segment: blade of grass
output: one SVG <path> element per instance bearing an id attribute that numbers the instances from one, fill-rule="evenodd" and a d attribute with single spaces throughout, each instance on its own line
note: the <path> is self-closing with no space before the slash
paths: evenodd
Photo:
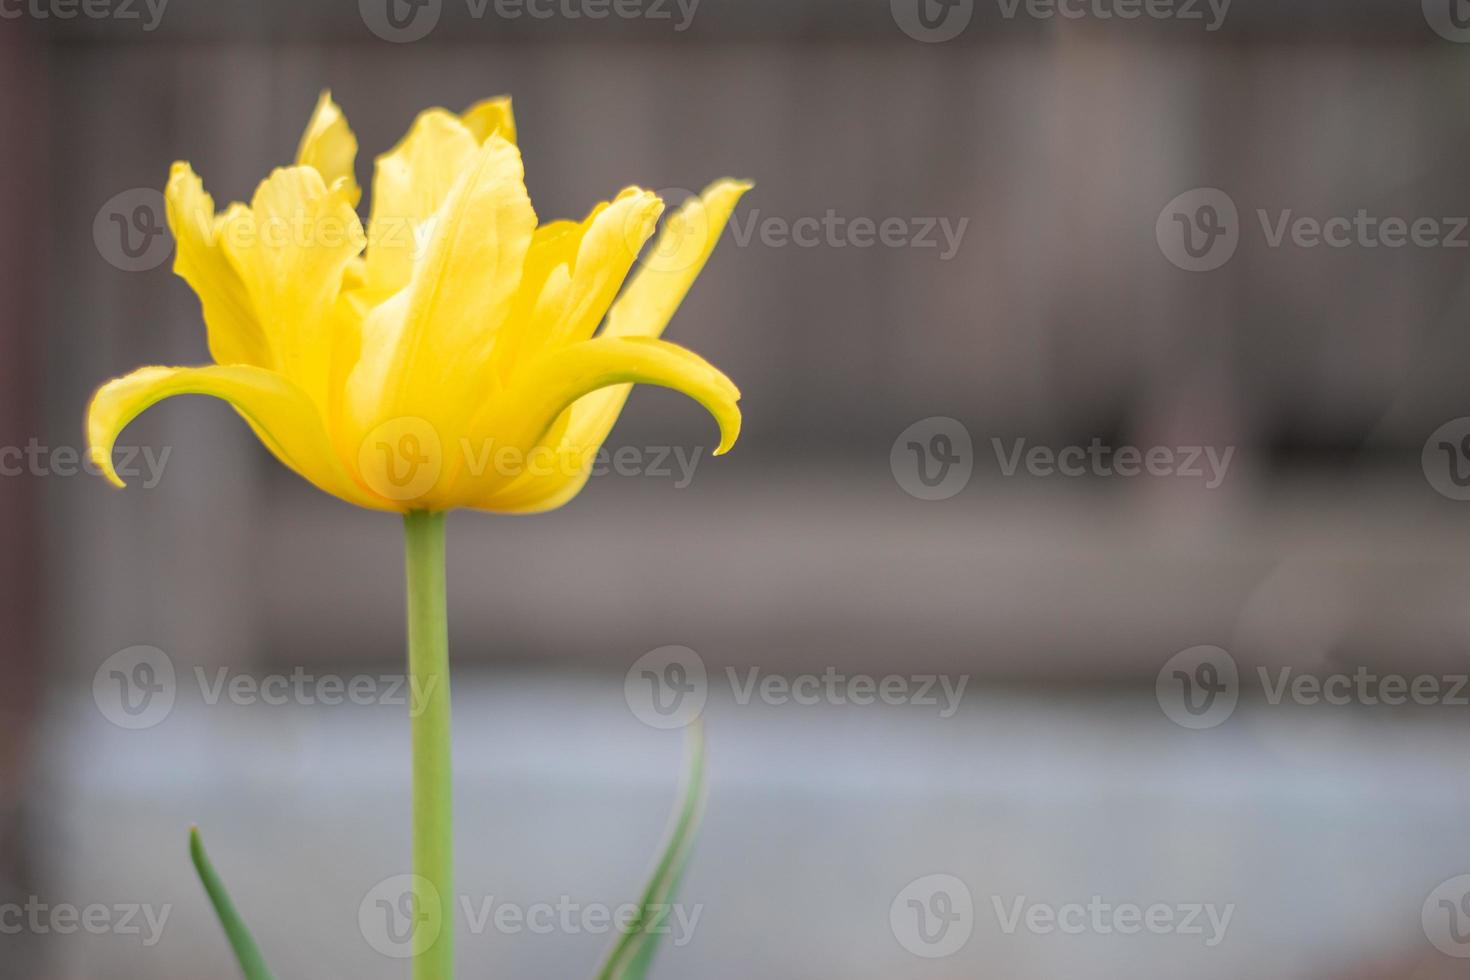
<path id="1" fill-rule="evenodd" d="M 643 893 L 638 915 L 610 952 L 598 976 L 598 980 L 645 980 L 664 930 L 662 926 L 668 916 L 692 851 L 705 800 L 705 745 L 702 721 L 696 721 L 688 729 L 687 761 L 681 796 L 673 812 L 667 840 L 653 874 Z"/>
<path id="2" fill-rule="evenodd" d="M 248 929 L 239 915 L 228 893 L 205 852 L 198 828 L 193 827 L 190 834 L 190 850 L 193 863 L 233 949 L 246 980 L 274 980 Z"/>

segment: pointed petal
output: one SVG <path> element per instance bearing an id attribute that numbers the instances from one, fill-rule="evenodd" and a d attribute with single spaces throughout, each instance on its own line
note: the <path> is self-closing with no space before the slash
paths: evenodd
<path id="1" fill-rule="evenodd" d="M 362 357 L 349 378 L 347 408 L 359 432 L 366 432 L 388 418 L 409 416 L 422 417 L 444 432 L 462 432 L 474 410 L 470 406 L 483 403 L 487 366 L 497 332 L 512 307 L 537 221 L 524 185 L 520 154 L 512 144 L 492 135 L 436 213 L 423 255 L 415 264 L 410 286 L 372 311 L 363 327 Z"/>
<path id="2" fill-rule="evenodd" d="M 321 405 L 326 406 L 333 350 L 333 321 L 329 315 L 339 295 L 347 269 L 364 245 L 364 233 L 342 182 L 329 191 L 318 171 L 309 167 L 279 168 L 260 184 L 249 207 L 232 207 L 222 224 L 225 249 L 245 285 L 274 355 L 274 366 Z"/>
<path id="3" fill-rule="evenodd" d="M 337 460 L 317 408 L 303 392 L 278 373 L 254 367 L 217 365 L 197 368 L 146 367 L 101 386 L 89 407 L 87 426 L 90 457 L 112 484 L 124 487 L 110 457 L 118 434 L 137 416 L 157 402 L 176 395 L 193 394 L 210 395 L 228 402 L 249 421 L 259 436 L 281 461 L 321 490 L 362 506 L 387 510 L 398 508 L 360 489 Z"/>
<path id="4" fill-rule="evenodd" d="M 703 267 L 723 231 L 739 198 L 752 186 L 747 182 L 724 180 L 712 184 L 699 199 L 689 201 L 665 222 L 665 228 L 641 269 L 614 304 L 599 337 L 658 337 Z M 578 400 L 567 412 L 569 419 L 559 440 L 554 444 L 556 460 L 569 461 L 555 475 L 524 475 L 497 494 L 497 508 L 526 512 L 548 511 L 567 503 L 584 487 L 595 457 L 619 417 L 633 386 L 626 384 L 600 389 Z"/>
<path id="5" fill-rule="evenodd" d="M 660 336 L 712 253 L 740 197 L 753 186 L 750 182 L 725 179 L 711 184 L 699 198 L 692 198 L 665 222 L 665 227 L 640 270 L 610 310 L 603 336 Z"/>
<path id="6" fill-rule="evenodd" d="M 457 117 L 443 109 L 430 109 L 420 114 L 402 141 L 375 162 L 372 209 L 369 225 L 368 277 L 371 288 L 380 296 L 390 295 L 408 284 L 424 235 L 423 227 L 441 207 L 455 183 L 473 161 L 481 143 Z"/>
<path id="7" fill-rule="evenodd" d="M 720 425 L 721 439 L 714 455 L 724 454 L 736 442 L 740 429 L 739 391 L 727 377 L 695 353 L 665 341 L 648 338 L 595 338 L 548 353 L 525 367 L 470 430 L 472 443 L 516 447 L 529 456 L 566 408 L 584 396 L 610 386 L 644 383 L 675 389 L 695 399 L 706 408 Z M 587 473 L 573 469 L 545 475 L 468 474 L 458 492 L 460 505 L 492 510 L 530 508 L 524 480 L 528 479 L 543 496 L 574 483 L 579 489 Z M 572 443 L 570 448 L 578 458 L 585 447 Z M 569 431 L 560 444 L 567 446 L 571 438 Z"/>
<path id="8" fill-rule="evenodd" d="M 539 339 L 549 333 L 553 326 L 561 321 L 569 304 L 571 270 L 586 224 L 560 219 L 538 227 L 533 234 L 523 266 L 521 279 L 513 305 L 496 345 L 492 383 L 502 383 L 508 378 L 524 352 L 539 347 Z"/>
<path id="9" fill-rule="evenodd" d="M 655 194 L 635 188 L 630 188 L 592 218 L 580 240 L 572 270 L 571 307 L 548 341 L 552 346 L 590 338 L 607 312 L 644 244 L 652 234 L 664 205 Z"/>
<path id="10" fill-rule="evenodd" d="M 502 380 L 514 373 L 517 364 L 550 348 L 590 338 L 622 285 L 641 248 L 654 229 L 663 204 L 654 193 L 629 187 L 614 201 L 598 204 L 581 223 L 559 222 L 538 228 L 528 253 L 516 302 L 496 351 L 496 376 Z"/>
<path id="11" fill-rule="evenodd" d="M 497 135 L 511 143 L 517 143 L 516 129 L 510 96 L 500 96 L 480 101 L 460 115 L 460 120 L 482 145 L 491 135 Z"/>
<path id="12" fill-rule="evenodd" d="M 222 247 L 214 202 L 188 164 L 179 161 L 173 165 L 165 193 L 167 220 L 176 242 L 174 271 L 189 284 L 199 298 L 208 334 L 208 344 L 213 359 L 220 364 L 246 364 L 269 368 L 273 362 L 269 344 L 257 319 L 247 290 Z"/>
<path id="13" fill-rule="evenodd" d="M 330 90 L 323 90 L 300 142 L 295 161 L 298 166 L 309 166 L 315 168 L 329 187 L 341 179 L 346 182 L 348 203 L 355 208 L 361 197 L 361 189 L 356 181 L 354 168 L 358 142 L 341 110 L 332 99 Z"/>

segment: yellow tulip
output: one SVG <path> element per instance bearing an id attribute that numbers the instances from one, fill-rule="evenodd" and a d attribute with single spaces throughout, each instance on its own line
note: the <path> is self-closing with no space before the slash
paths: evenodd
<path id="1" fill-rule="evenodd" d="M 167 218 L 177 246 L 174 268 L 200 298 L 213 366 L 143 368 L 100 387 L 89 409 L 88 436 L 94 461 L 120 487 L 110 454 L 119 432 L 148 406 L 176 394 L 205 394 L 230 402 L 280 461 L 323 491 L 364 507 L 405 513 L 463 508 L 524 513 L 554 509 L 577 495 L 634 382 L 681 390 L 705 406 L 722 430 L 716 456 L 731 448 L 740 429 L 739 389 L 703 358 L 658 338 L 704 264 L 748 183 L 719 180 L 672 216 L 644 264 L 623 288 L 664 207 L 657 195 L 631 187 L 578 221 L 538 222 L 527 194 L 509 99 L 489 99 L 458 115 L 437 108 L 424 111 L 398 146 L 376 160 L 370 220 L 364 229 L 355 210 L 362 193 L 352 174 L 358 144 L 341 111 L 324 92 L 304 134 L 293 166 L 277 169 L 259 185 L 249 206 L 237 202 L 220 213 L 187 162 L 174 164 L 166 190 Z"/>

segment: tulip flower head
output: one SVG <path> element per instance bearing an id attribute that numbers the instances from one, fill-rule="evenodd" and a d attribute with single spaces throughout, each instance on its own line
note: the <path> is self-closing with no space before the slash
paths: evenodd
<path id="1" fill-rule="evenodd" d="M 207 394 L 230 402 L 280 461 L 320 489 L 362 507 L 399 512 L 475 509 L 519 513 L 552 510 L 577 495 L 635 382 L 674 388 L 702 403 L 720 425 L 719 456 L 735 443 L 741 422 L 736 385 L 704 359 L 659 337 L 713 249 L 747 183 L 719 180 L 669 218 L 649 256 L 637 261 L 664 208 L 657 194 L 631 187 L 581 220 L 539 224 L 525 187 L 510 100 L 489 99 L 458 115 L 438 108 L 421 113 L 399 145 L 376 160 L 370 218 L 364 228 L 355 209 L 362 195 L 352 172 L 358 145 L 341 111 L 324 92 L 301 141 L 295 165 L 276 170 L 260 184 L 249 205 L 234 203 L 220 213 L 187 162 L 174 164 L 165 193 L 168 223 L 176 241 L 175 269 L 199 297 L 214 365 L 199 367 L 144 367 L 100 387 L 89 409 L 88 436 L 94 458 L 110 481 L 121 487 L 110 453 L 121 430 L 154 402 L 179 394 Z"/>

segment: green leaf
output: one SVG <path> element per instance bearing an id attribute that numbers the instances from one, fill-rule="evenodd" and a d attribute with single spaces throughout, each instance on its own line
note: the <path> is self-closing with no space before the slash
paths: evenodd
<path id="1" fill-rule="evenodd" d="M 702 722 L 697 720 L 688 729 L 687 761 L 681 796 L 672 816 L 667 841 L 640 903 L 639 915 L 610 952 L 598 976 L 598 980 L 644 980 L 650 967 L 690 855 L 703 808 L 705 796 L 705 747 Z"/>
<path id="2" fill-rule="evenodd" d="M 198 828 L 193 827 L 190 836 L 190 850 L 194 865 L 238 960 L 246 980 L 274 980 L 265 962 L 248 929 L 240 917 L 228 893 L 205 852 Z"/>

